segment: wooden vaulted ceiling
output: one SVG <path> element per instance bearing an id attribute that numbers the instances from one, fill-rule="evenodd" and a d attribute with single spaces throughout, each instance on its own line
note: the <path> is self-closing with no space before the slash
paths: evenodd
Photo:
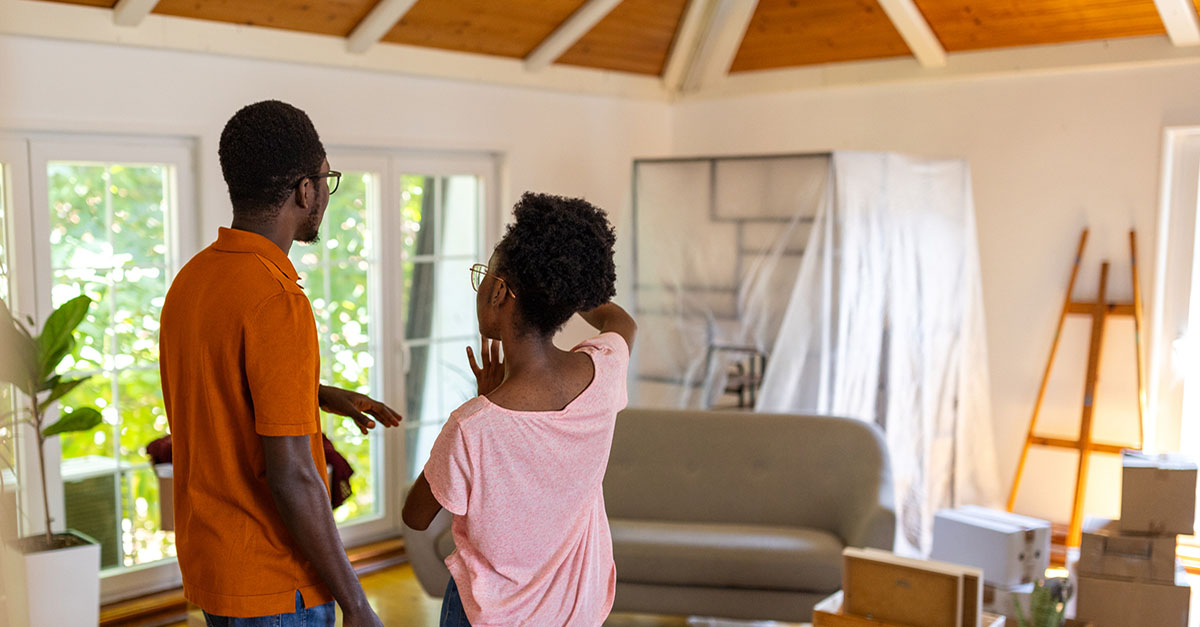
<path id="1" fill-rule="evenodd" d="M 1144 36 L 1166 36 L 1167 31 L 1154 0 L 906 0 L 915 6 L 945 53 Z M 730 73 L 910 56 L 914 53 L 880 0 L 758 0 L 728 69 Z M 383 42 L 521 59 L 529 55 L 586 4 L 588 0 L 417 0 L 382 37 Z M 556 59 L 554 63 L 654 76 L 662 75 L 690 3 L 706 0 L 622 0 Z M 379 0 L 158 0 L 151 11 L 156 14 L 346 37 L 372 12 Z M 118 0 L 39 0 L 114 8 Z"/>

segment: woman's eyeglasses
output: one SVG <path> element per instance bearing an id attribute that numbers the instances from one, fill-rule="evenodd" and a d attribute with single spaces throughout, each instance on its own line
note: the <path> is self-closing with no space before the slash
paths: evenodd
<path id="1" fill-rule="evenodd" d="M 478 291 L 485 277 L 491 274 L 487 265 L 477 263 L 470 268 L 471 276 L 471 283 L 474 290 Z M 501 277 L 492 274 L 493 277 L 503 285 L 510 295 L 514 298 L 516 297 L 515 293 L 507 286 L 506 280 Z"/>
<path id="2" fill-rule="evenodd" d="M 331 170 L 328 172 L 305 176 L 300 178 L 293 187 L 293 188 L 297 186 L 306 179 L 331 178 L 333 179 L 332 184 L 329 185 L 330 195 L 336 192 L 340 184 L 341 172 Z"/>

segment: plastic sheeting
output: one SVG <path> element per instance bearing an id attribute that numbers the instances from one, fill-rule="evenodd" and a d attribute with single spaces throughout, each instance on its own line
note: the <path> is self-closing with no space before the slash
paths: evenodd
<path id="1" fill-rule="evenodd" d="M 758 411 L 842 415 L 882 425 L 891 452 L 898 519 L 897 551 L 927 555 L 935 510 L 964 503 L 995 505 L 1000 497 L 993 450 L 985 337 L 976 236 L 968 167 L 963 161 L 920 159 L 890 154 L 838 152 L 831 155 L 638 162 L 635 167 L 636 306 L 640 329 L 630 400 L 636 405 L 711 408 L 746 402 L 745 388 L 757 386 L 751 374 L 755 362 L 766 365 L 755 407 Z"/>

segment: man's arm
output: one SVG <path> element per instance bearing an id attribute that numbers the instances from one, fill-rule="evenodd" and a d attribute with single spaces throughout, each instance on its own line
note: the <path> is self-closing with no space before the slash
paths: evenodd
<path id="1" fill-rule="evenodd" d="M 402 515 L 404 522 L 408 527 L 420 531 L 426 530 L 442 508 L 434 496 L 423 471 L 419 476 L 410 490 L 404 505 Z"/>
<path id="2" fill-rule="evenodd" d="M 602 332 L 613 332 L 623 336 L 631 352 L 637 329 L 637 324 L 629 314 L 622 308 L 614 303 L 610 302 L 586 312 L 580 312 L 580 316 L 588 323 Z"/>
<path id="3" fill-rule="evenodd" d="M 350 564 L 336 528 L 324 482 L 313 462 L 309 436 L 262 436 L 267 481 L 279 512 L 295 542 L 330 590 L 343 612 L 345 626 L 383 626 L 369 605 L 356 574 Z"/>

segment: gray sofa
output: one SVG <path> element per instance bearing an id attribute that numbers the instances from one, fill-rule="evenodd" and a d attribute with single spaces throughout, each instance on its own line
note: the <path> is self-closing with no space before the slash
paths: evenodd
<path id="1" fill-rule="evenodd" d="M 841 587 L 841 550 L 847 546 L 893 548 L 895 521 L 889 465 L 883 440 L 875 427 L 856 420 L 827 417 L 708 411 L 627 409 L 618 416 L 604 488 L 617 570 L 616 611 L 692 616 L 807 621 L 816 602 Z M 454 549 L 445 510 L 424 533 L 406 529 L 406 547 L 417 577 L 429 595 L 441 596 L 449 577 L 443 561 Z"/>

